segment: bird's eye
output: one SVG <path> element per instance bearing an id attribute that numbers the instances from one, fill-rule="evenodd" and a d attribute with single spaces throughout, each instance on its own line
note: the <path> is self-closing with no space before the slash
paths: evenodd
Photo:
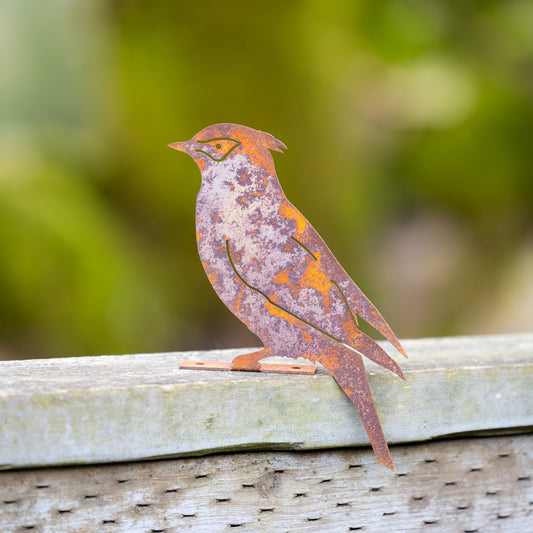
<path id="1" fill-rule="evenodd" d="M 229 138 L 217 138 L 204 141 L 196 141 L 204 146 L 200 149 L 195 151 L 205 154 L 213 160 L 218 162 L 223 160 L 234 150 L 241 144 L 240 142 Z"/>

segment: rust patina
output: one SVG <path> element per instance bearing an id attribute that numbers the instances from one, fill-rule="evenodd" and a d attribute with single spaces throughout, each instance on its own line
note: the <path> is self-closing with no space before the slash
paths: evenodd
<path id="1" fill-rule="evenodd" d="M 398 364 L 374 341 L 358 329 L 358 317 L 362 318 L 393 344 L 399 352 L 406 355 L 399 341 L 379 312 L 347 274 L 317 232 L 298 210 L 288 201 L 277 178 L 271 151 L 281 152 L 286 146 L 269 134 L 235 124 L 216 124 L 201 131 L 189 141 L 172 143 L 170 147 L 189 154 L 200 168 L 202 180 L 196 206 L 196 233 L 200 258 L 209 280 L 224 303 L 263 342 L 264 348 L 256 352 L 235 357 L 230 366 L 218 363 L 217 370 L 313 372 L 297 365 L 278 365 L 281 369 L 259 362 L 264 358 L 272 356 L 301 357 L 320 363 L 329 371 L 354 404 L 362 420 L 378 460 L 391 469 L 393 464 L 368 384 L 361 354 L 404 378 Z M 189 362 L 188 368 L 211 368 L 207 362 Z"/>

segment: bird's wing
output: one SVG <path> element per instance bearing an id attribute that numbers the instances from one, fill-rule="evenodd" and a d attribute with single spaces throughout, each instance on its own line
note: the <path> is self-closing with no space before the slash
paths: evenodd
<path id="1" fill-rule="evenodd" d="M 377 310 L 363 294 L 342 268 L 317 232 L 290 202 L 282 200 L 275 228 L 257 229 L 257 224 L 253 229 L 256 246 L 242 246 L 237 242 L 228 244 L 228 254 L 235 250 L 232 264 L 242 281 L 262 294 L 272 304 L 328 336 L 354 349 L 365 356 L 401 376 L 401 370 L 392 358 L 374 341 L 357 328 L 357 315 L 361 316 L 387 338 L 400 352 L 404 353 L 399 342 Z M 257 249 L 261 249 L 262 256 L 260 261 L 249 254 L 257 254 Z M 261 265 L 256 268 L 250 268 L 250 265 Z M 269 236 L 270 244 L 266 245 Z"/>
<path id="2" fill-rule="evenodd" d="M 319 255 L 323 263 L 324 277 L 329 277 L 342 293 L 346 300 L 347 305 L 353 314 L 357 323 L 357 316 L 361 317 L 382 335 L 401 353 L 406 357 L 407 356 L 400 342 L 381 314 L 345 271 L 318 233 L 296 208 L 288 200 L 282 209 L 286 216 L 295 220 L 296 233 L 293 237 L 298 241 L 315 256 Z"/>

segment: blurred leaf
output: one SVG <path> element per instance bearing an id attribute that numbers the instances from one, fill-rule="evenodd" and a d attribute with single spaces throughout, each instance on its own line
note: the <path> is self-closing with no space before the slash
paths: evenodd
<path id="1" fill-rule="evenodd" d="M 4 296 L 0 301 L 1 332 L 22 350 L 42 343 L 42 351 L 31 355 L 79 355 L 81 345 L 86 353 L 135 351 L 152 348 L 165 328 L 161 305 L 154 297 L 155 286 L 148 270 L 143 269 L 140 254 L 134 250 L 127 233 L 105 204 L 79 176 L 41 161 L 33 154 L 23 151 L 3 155 L 3 170 L 0 182 L 0 258 L 3 267 L 0 272 L 0 291 Z"/>

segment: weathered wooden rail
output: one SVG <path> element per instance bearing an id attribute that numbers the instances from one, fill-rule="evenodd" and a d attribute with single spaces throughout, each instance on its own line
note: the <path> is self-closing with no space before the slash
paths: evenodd
<path id="1" fill-rule="evenodd" d="M 480 531 L 533 531 L 533 334 L 514 335 L 408 340 L 404 345 L 410 357 L 401 362 L 406 382 L 369 363 L 369 379 L 395 464 L 394 473 L 377 464 L 352 404 L 324 369 L 310 376 L 178 370 L 180 359 L 231 359 L 238 351 L 154 354 L 0 362 L 0 519 L 0 532 L 102 532 L 247 531 Z"/>

